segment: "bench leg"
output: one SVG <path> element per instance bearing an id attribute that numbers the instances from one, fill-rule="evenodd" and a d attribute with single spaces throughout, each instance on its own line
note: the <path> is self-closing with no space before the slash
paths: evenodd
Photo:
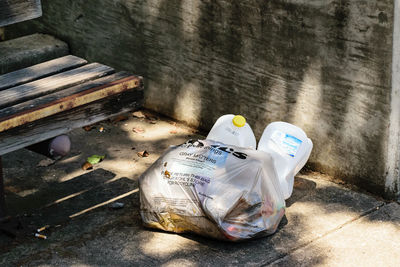
<path id="1" fill-rule="evenodd" d="M 4 183 L 3 175 L 2 160 L 0 155 L 0 221 L 6 218 L 6 213 L 5 200 Z"/>
<path id="2" fill-rule="evenodd" d="M 22 225 L 18 218 L 13 218 L 9 216 L 7 216 L 6 209 L 5 200 L 3 172 L 2 166 L 1 155 L 0 157 L 0 232 L 1 232 L 12 238 L 13 238 L 17 237 L 17 233 L 23 229 Z"/>

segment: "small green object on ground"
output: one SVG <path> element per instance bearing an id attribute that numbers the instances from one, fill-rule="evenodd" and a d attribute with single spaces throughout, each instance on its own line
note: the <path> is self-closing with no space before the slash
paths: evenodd
<path id="1" fill-rule="evenodd" d="M 99 155 L 93 155 L 87 158 L 87 162 L 93 165 L 98 163 L 102 161 L 105 157 L 103 154 L 103 156 Z"/>

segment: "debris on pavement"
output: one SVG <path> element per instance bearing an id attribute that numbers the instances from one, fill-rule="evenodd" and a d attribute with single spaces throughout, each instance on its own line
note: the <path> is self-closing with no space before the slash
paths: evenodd
<path id="1" fill-rule="evenodd" d="M 143 133 L 146 131 L 143 129 L 138 127 L 134 127 L 132 130 L 133 132 L 137 133 L 141 134 L 139 133 Z"/>
<path id="2" fill-rule="evenodd" d="M 47 239 L 47 237 L 48 236 L 44 235 L 38 233 L 36 233 L 33 235 L 37 238 L 42 239 Z"/>
<path id="3" fill-rule="evenodd" d="M 170 130 L 169 133 L 172 134 L 177 134 L 177 130 Z"/>
<path id="4" fill-rule="evenodd" d="M 93 169 L 93 165 L 88 162 L 86 162 L 82 165 L 82 169 L 85 170 L 89 170 Z"/>
<path id="5" fill-rule="evenodd" d="M 109 208 L 117 210 L 115 209 L 122 209 L 125 205 L 124 203 L 120 202 L 114 202 L 110 204 L 109 207 Z"/>
<path id="6" fill-rule="evenodd" d="M 44 233 L 43 235 L 43 231 L 44 231 L 50 228 L 50 225 L 45 225 L 45 226 L 38 228 L 34 234 L 35 237 L 41 239 L 47 239 L 47 237 Z"/>
<path id="7" fill-rule="evenodd" d="M 90 131 L 96 127 L 93 125 L 87 125 L 89 126 L 85 126 L 82 128 L 86 131 Z"/>
<path id="8" fill-rule="evenodd" d="M 105 157 L 105 155 L 93 155 L 87 158 L 87 162 L 93 165 L 94 165 L 102 161 Z"/>
<path id="9" fill-rule="evenodd" d="M 105 131 L 104 127 L 100 127 L 99 130 L 99 132 L 104 132 Z"/>
<path id="10" fill-rule="evenodd" d="M 222 240 L 237 241 L 256 238 L 273 234 L 277 229 L 285 213 L 285 202 L 274 167 L 267 154 L 258 152 L 249 148 L 240 147 L 240 152 L 230 149 L 231 153 L 224 153 L 226 148 L 222 146 L 218 142 L 210 140 L 190 140 L 178 146 L 172 146 L 139 177 L 140 212 L 144 226 L 177 233 L 190 232 Z M 182 217 L 182 206 L 186 208 Z M 158 200 L 162 198 L 165 202 Z"/>
<path id="11" fill-rule="evenodd" d="M 145 150 L 143 151 L 141 151 L 136 154 L 140 157 L 148 157 L 150 154 Z"/>
<path id="12" fill-rule="evenodd" d="M 37 165 L 37 167 L 46 167 L 51 165 L 55 163 L 55 160 L 48 158 L 41 160 Z"/>
<path id="13" fill-rule="evenodd" d="M 89 157 L 88 157 L 86 161 L 82 166 L 82 169 L 85 170 L 89 170 L 93 169 L 93 165 L 97 164 L 102 161 L 105 157 L 105 155 L 93 155 Z"/>
<path id="14" fill-rule="evenodd" d="M 146 121 L 147 122 L 151 124 L 156 124 L 158 119 L 158 117 L 151 115 L 145 114 L 145 113 L 141 111 L 137 111 L 132 113 L 132 116 L 142 120 L 145 119 Z"/>
<path id="15" fill-rule="evenodd" d="M 39 233 L 49 228 L 50 226 L 51 225 L 46 225 L 42 227 L 37 229 L 36 232 Z"/>
<path id="16" fill-rule="evenodd" d="M 146 115 L 141 111 L 136 111 L 132 113 L 132 116 L 138 118 L 146 118 Z"/>

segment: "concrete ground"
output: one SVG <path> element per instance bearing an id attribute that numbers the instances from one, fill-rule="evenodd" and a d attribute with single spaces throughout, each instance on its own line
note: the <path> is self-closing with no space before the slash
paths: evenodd
<path id="1" fill-rule="evenodd" d="M 324 175 L 310 172 L 297 176 L 293 195 L 287 202 L 286 216 L 282 222 L 277 233 L 269 237 L 241 243 L 222 242 L 193 235 L 179 235 L 146 229 L 142 225 L 139 213 L 138 178 L 143 171 L 155 161 L 168 146 L 181 143 L 190 138 L 202 138 L 194 130 L 154 114 L 148 114 L 147 118 L 142 118 L 127 113 L 127 120 L 100 123 L 89 131 L 78 129 L 70 133 L 73 143 L 72 151 L 69 156 L 48 166 L 44 157 L 26 150 L 17 151 L 3 156 L 7 203 L 10 213 L 18 217 L 24 226 L 15 240 L 0 233 L 0 266 L 118 266 L 149 265 L 178 266 L 184 265 L 203 266 L 239 265 L 308 266 L 400 266 L 400 206 L 396 203 L 389 203 L 370 195 L 358 192 L 332 182 Z M 90 170 L 82 170 L 81 165 L 93 154 L 106 155 L 106 159 Z M 34 230 L 44 225 L 51 225 L 45 232 L 49 239 L 44 240 L 33 237 Z M 109 204 L 116 201 L 126 204 L 122 209 L 112 209 Z M 145 150 L 151 154 L 141 159 L 136 153 Z"/>

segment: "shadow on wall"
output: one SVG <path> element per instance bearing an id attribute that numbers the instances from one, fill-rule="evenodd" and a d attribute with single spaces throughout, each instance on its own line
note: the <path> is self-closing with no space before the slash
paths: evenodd
<path id="1" fill-rule="evenodd" d="M 217 117 L 226 113 L 245 114 L 258 136 L 269 122 L 279 120 L 291 122 L 305 129 L 314 141 L 315 147 L 311 160 L 315 168 L 339 176 L 350 177 L 356 183 L 362 184 L 371 190 L 382 194 L 384 185 L 386 145 L 390 100 L 391 27 L 383 6 L 372 9 L 366 2 L 362 6 L 344 0 L 323 4 L 303 5 L 279 1 L 234 3 L 226 1 L 205 1 L 195 4 L 188 4 L 181 1 L 159 1 L 156 12 L 147 23 L 150 38 L 146 38 L 147 80 L 147 106 L 160 112 L 206 129 L 210 128 Z"/>
<path id="2" fill-rule="evenodd" d="M 11 13 L 10 12 L 9 3 L 5 1 L 4 2 L 3 4 L 2 2 L 2 13 L 7 14 Z M 3 23 L 0 18 L 0 42 L 5 40 L 5 31 L 4 26 L 1 26 Z"/>
<path id="3" fill-rule="evenodd" d="M 367 1 L 354 3 L 348 0 L 321 1 L 299 4 L 293 1 L 263 1 L 251 0 L 242 2 L 222 1 L 184 1 L 180 0 L 138 1 L 76 1 L 71 3 L 59 0 L 43 1 L 44 17 L 10 29 L 10 35 L 37 31 L 50 33 L 69 42 L 72 53 L 92 61 L 99 61 L 119 69 L 129 70 L 146 78 L 146 107 L 207 130 L 220 115 L 230 113 L 245 115 L 258 137 L 269 122 L 280 120 L 291 122 L 303 128 L 314 142 L 314 149 L 310 160 L 312 168 L 348 179 L 382 195 L 384 188 L 387 128 L 390 109 L 390 71 L 393 3 L 386 1 L 371 3 Z"/>

